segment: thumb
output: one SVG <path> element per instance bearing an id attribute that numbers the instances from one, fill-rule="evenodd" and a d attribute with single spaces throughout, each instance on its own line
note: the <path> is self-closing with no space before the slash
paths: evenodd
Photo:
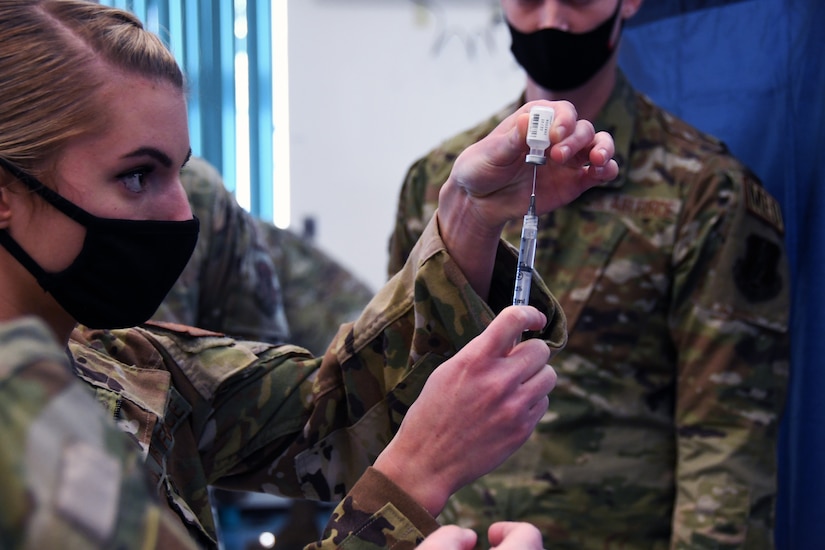
<path id="1" fill-rule="evenodd" d="M 546 318 L 544 314 L 532 306 L 509 306 L 501 311 L 481 335 L 480 344 L 482 353 L 486 353 L 493 357 L 505 357 L 521 339 L 522 333 L 529 330 L 540 330 L 546 325 Z"/>

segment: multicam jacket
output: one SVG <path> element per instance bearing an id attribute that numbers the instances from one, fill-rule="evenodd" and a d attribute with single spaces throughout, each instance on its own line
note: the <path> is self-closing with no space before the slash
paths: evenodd
<path id="1" fill-rule="evenodd" d="M 134 329 L 107 331 L 79 328 L 72 334 L 69 347 L 78 376 L 88 384 L 119 426 L 137 440 L 157 492 L 202 546 L 213 547 L 217 541 L 206 486 L 276 493 L 291 497 L 331 500 L 343 498 L 391 438 L 431 371 L 480 333 L 498 311 L 508 304 L 516 261 L 511 246 L 501 244 L 488 303 L 477 296 L 445 250 L 434 222 L 425 233 L 402 274 L 379 292 L 356 322 L 343 326 L 324 357 L 316 359 L 300 347 L 233 340 L 221 334 L 177 325 L 150 324 Z M 344 545 L 353 548 L 410 547 L 432 530 L 437 523 L 411 501 L 386 497 L 373 489 L 392 486 L 371 470 L 351 495 L 339 504 L 320 548 Z M 531 298 L 548 315 L 548 326 L 542 334 L 557 350 L 566 340 L 566 323 L 557 304 L 541 282 Z"/>
<path id="2" fill-rule="evenodd" d="M 631 87 L 620 72 L 616 89 L 594 125 L 613 134 L 621 174 L 613 183 L 588 191 L 572 204 L 540 218 L 536 267 L 562 305 L 569 322 L 569 344 L 552 362 L 559 376 L 547 414 L 528 443 L 503 466 L 453 497 L 442 518 L 477 528 L 483 537 L 489 522 L 502 519 L 529 520 L 542 528 L 546 548 L 606 549 L 771 548 L 776 481 L 775 455 L 778 423 L 784 402 L 788 371 L 789 276 L 779 207 L 749 171 L 732 157 L 723 144 L 666 113 Z M 447 141 L 411 166 L 401 191 L 388 271 L 395 273 L 436 207 L 439 189 L 459 152 L 484 136 L 523 102 L 523 98 L 482 124 Z M 517 245 L 521 226 L 521 219 L 506 229 L 506 239 Z"/>
<path id="3" fill-rule="evenodd" d="M 170 511 L 159 504 L 152 490 L 134 444 L 119 431 L 72 372 L 65 351 L 60 349 L 46 325 L 33 317 L 0 324 L 0 499 L 0 548 L 41 550 L 56 548 L 68 550 L 141 549 L 173 549 L 196 548 L 190 537 Z"/>
<path id="4" fill-rule="evenodd" d="M 181 179 L 194 215 L 199 217 L 201 229 L 197 246 L 184 271 L 154 316 L 154 320 L 200 327 L 240 338 L 275 343 L 288 342 L 305 348 L 318 355 L 323 354 L 341 323 L 353 321 L 371 298 L 373 292 L 308 240 L 256 218 L 241 208 L 225 187 L 219 173 L 202 158 L 193 157 L 182 170 Z M 317 304 L 325 304 L 322 311 Z"/>

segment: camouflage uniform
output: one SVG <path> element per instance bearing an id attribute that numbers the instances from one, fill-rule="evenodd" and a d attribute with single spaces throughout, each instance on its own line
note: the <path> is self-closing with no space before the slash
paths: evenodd
<path id="1" fill-rule="evenodd" d="M 0 488 L 0 548 L 6 549 L 144 549 L 195 548 L 194 543 L 172 514 L 155 499 L 133 443 L 118 430 L 71 371 L 65 351 L 59 349 L 51 333 L 42 322 L 29 318 L 0 324 Z"/>
<path id="2" fill-rule="evenodd" d="M 342 323 L 354 320 L 372 296 L 371 291 L 325 254 L 300 237 L 255 218 L 241 208 L 225 188 L 218 172 L 202 158 L 192 158 L 182 171 L 181 178 L 194 214 L 199 218 L 201 230 L 197 245 L 189 264 L 152 319 L 200 327 L 240 338 L 274 343 L 289 342 L 303 347 L 317 354 L 322 354 Z M 323 311 L 318 311 L 317 304 L 325 304 Z"/>
<path id="3" fill-rule="evenodd" d="M 87 383 L 121 428 L 136 439 L 161 500 L 174 510 L 199 543 L 210 548 L 215 545 L 215 529 L 206 486 L 276 493 L 286 496 L 330 500 L 343 498 L 392 437 L 406 411 L 432 370 L 479 334 L 498 310 L 509 304 L 516 258 L 509 246 L 501 243 L 488 304 L 478 297 L 445 250 L 434 222 L 425 232 L 402 275 L 379 292 L 356 322 L 343 326 L 323 359 L 316 359 L 299 347 L 232 340 L 218 333 L 175 325 L 153 325 L 114 331 L 75 329 L 68 344 L 78 376 Z M 405 541 L 411 545 L 432 530 L 436 522 L 408 499 L 389 500 L 401 491 L 385 491 L 392 485 L 370 470 L 354 492 L 339 504 L 321 547 L 381 548 Z M 540 281 L 532 297 L 550 320 L 543 334 L 557 350 L 566 340 L 566 323 L 558 305 Z"/>
<path id="4" fill-rule="evenodd" d="M 776 480 L 775 452 L 778 422 L 784 402 L 788 371 L 789 277 L 780 210 L 754 176 L 730 155 L 723 144 L 668 114 L 633 89 L 619 71 L 616 89 L 594 125 L 613 134 L 621 175 L 611 184 L 588 191 L 572 204 L 540 218 L 536 267 L 564 308 L 570 325 L 569 344 L 553 361 L 559 377 L 548 412 L 526 445 L 499 469 L 458 493 L 447 506 L 443 519 L 484 530 L 493 519 L 525 519 L 540 526 L 548 549 L 771 548 Z M 459 152 L 488 133 L 523 102 L 523 97 L 486 122 L 447 141 L 412 166 L 403 185 L 391 247 L 390 274 L 396 270 L 436 207 L 438 191 Z M 519 243 L 520 219 L 505 230 L 509 242 Z"/>
<path id="5" fill-rule="evenodd" d="M 282 230 L 269 223 L 258 221 L 260 233 L 273 260 L 282 291 L 283 304 L 290 334 L 289 342 L 307 349 L 317 355 L 323 354 L 341 324 L 355 320 L 374 294 L 367 286 L 307 240 L 287 230 Z"/>

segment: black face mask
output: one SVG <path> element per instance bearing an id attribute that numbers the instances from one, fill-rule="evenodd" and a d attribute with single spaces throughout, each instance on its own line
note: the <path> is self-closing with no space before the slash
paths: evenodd
<path id="1" fill-rule="evenodd" d="M 532 80 L 549 91 L 564 91 L 578 88 L 594 76 L 598 70 L 602 68 L 615 50 L 618 40 L 611 46 L 610 41 L 613 27 L 620 12 L 621 1 L 619 1 L 615 11 L 607 20 L 591 31 L 578 34 L 571 33 L 555 29 L 542 29 L 528 34 L 520 32 L 508 23 L 512 39 L 511 50 L 516 60 L 525 70 Z"/>
<path id="2" fill-rule="evenodd" d="M 75 320 L 91 328 L 122 328 L 141 324 L 152 316 L 179 276 L 191 256 L 197 241 L 199 225 L 197 218 L 185 221 L 122 220 L 96 217 L 72 203 L 31 176 L 1 158 L 0 164 L 19 180 L 64 214 L 87 228 L 82 251 L 69 267 L 57 273 L 47 273 L 22 248 L 6 230 L 0 230 L 0 242 L 36 279 Z"/>

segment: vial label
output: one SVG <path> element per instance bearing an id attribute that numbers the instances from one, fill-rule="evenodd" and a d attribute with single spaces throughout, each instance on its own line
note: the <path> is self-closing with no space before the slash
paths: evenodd
<path id="1" fill-rule="evenodd" d="M 546 148 L 549 144 L 549 130 L 554 118 L 554 113 L 553 109 L 546 107 L 533 107 L 530 113 L 531 117 L 528 132 L 527 140 L 529 145 L 534 146 L 531 142 L 535 142 L 535 146 Z"/>

